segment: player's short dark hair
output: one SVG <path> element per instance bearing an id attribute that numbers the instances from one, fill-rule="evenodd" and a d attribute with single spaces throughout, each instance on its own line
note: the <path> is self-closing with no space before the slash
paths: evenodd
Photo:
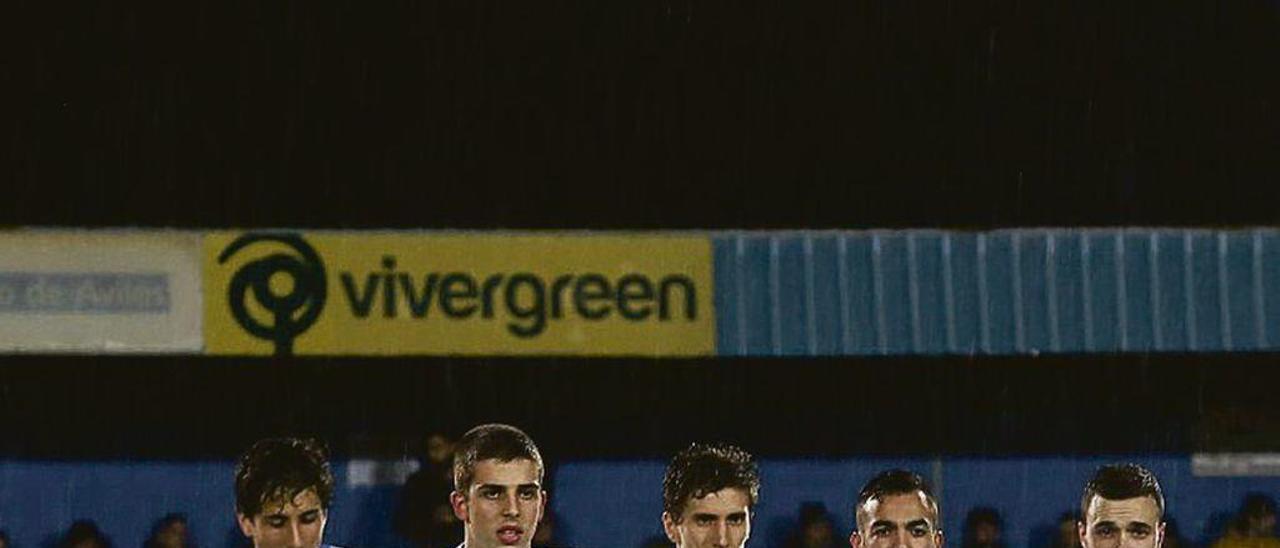
<path id="1" fill-rule="evenodd" d="M 292 438 L 272 438 L 258 441 L 240 456 L 236 469 L 236 511 L 248 517 L 255 517 L 262 511 L 263 505 L 273 501 L 288 501 L 308 490 L 314 490 L 324 509 L 328 509 L 332 500 L 334 483 L 325 448 L 316 440 Z"/>
<path id="2" fill-rule="evenodd" d="M 543 479 L 544 468 L 543 461 L 539 451 L 531 438 L 518 428 L 504 424 L 484 424 L 471 429 L 459 440 L 455 450 L 452 470 L 455 490 L 466 495 L 474 479 L 475 467 L 478 462 L 490 459 L 505 463 L 520 459 L 529 460 L 535 464 L 539 481 Z"/>
<path id="3" fill-rule="evenodd" d="M 1095 496 L 1109 500 L 1121 500 L 1145 496 L 1154 499 L 1160 516 L 1164 515 L 1165 503 L 1161 488 L 1154 474 L 1146 468 L 1134 463 L 1125 463 L 1100 466 L 1085 486 L 1081 502 L 1081 519 L 1087 519 L 1088 509 Z"/>
<path id="4" fill-rule="evenodd" d="M 856 528 L 859 509 L 871 500 L 880 500 L 887 496 L 912 494 L 918 491 L 924 494 L 932 510 L 936 514 L 938 510 L 936 499 L 928 483 L 919 475 L 909 471 L 900 469 L 894 469 L 879 473 L 865 484 L 859 493 L 856 506 L 853 511 L 854 524 Z"/>
<path id="5" fill-rule="evenodd" d="M 156 538 L 168 528 L 177 524 L 188 525 L 189 521 L 185 514 L 176 512 L 167 514 L 154 523 L 149 536 L 142 546 L 145 548 L 153 548 L 159 546 Z"/>
<path id="6" fill-rule="evenodd" d="M 94 521 L 82 519 L 73 522 L 58 544 L 59 548 L 71 548 L 85 542 L 90 542 L 101 548 L 111 548 L 113 545 L 109 538 L 104 534 Z"/>
<path id="7" fill-rule="evenodd" d="M 693 498 L 701 498 L 726 488 L 742 489 L 748 496 L 750 506 L 754 506 L 758 499 L 760 484 L 758 468 L 751 455 L 738 447 L 720 443 L 705 444 L 694 443 L 674 456 L 666 470 L 663 483 L 664 510 L 674 521 L 679 522 L 686 504 Z"/>
<path id="8" fill-rule="evenodd" d="M 1264 493 L 1258 492 L 1249 492 L 1244 498 L 1241 506 L 1240 515 L 1246 517 L 1260 517 L 1276 514 L 1276 503 L 1274 499 Z"/>
<path id="9" fill-rule="evenodd" d="M 970 510 L 966 517 L 966 526 L 971 527 L 976 527 L 980 525 L 991 525 L 997 527 L 1002 527 L 1002 520 L 997 510 L 992 507 L 976 507 Z"/>

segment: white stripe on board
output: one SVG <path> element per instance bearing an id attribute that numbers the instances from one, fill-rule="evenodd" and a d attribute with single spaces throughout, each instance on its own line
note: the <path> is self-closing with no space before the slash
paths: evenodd
<path id="1" fill-rule="evenodd" d="M 908 232 L 906 237 L 909 287 L 908 288 L 911 319 L 911 337 L 913 353 L 922 353 L 922 342 L 920 308 L 916 250 L 916 244 L 914 232 Z"/>
<path id="2" fill-rule="evenodd" d="M 1080 231 L 1082 287 L 1082 301 L 1084 336 L 1084 351 L 1094 351 L 1092 304 L 1092 284 L 1090 276 L 1091 272 L 1090 262 L 1091 256 L 1090 240 L 1087 231 Z"/>
<path id="3" fill-rule="evenodd" d="M 1125 249 L 1124 234 L 1123 230 L 1118 230 L 1114 236 L 1115 273 L 1117 293 L 1116 304 L 1117 321 L 1119 332 L 1119 346 L 1121 351 L 1127 351 L 1129 347 L 1127 306 L 1128 300 L 1127 294 Z"/>
<path id="4" fill-rule="evenodd" d="M 991 353 L 990 331 L 989 324 L 989 308 L 987 278 L 987 246 L 985 234 L 979 234 L 977 238 L 977 250 L 978 304 L 981 349 L 985 353 Z"/>
<path id="5" fill-rule="evenodd" d="M 745 273 L 745 257 L 746 251 L 745 246 L 746 234 L 740 234 L 736 237 L 735 246 L 735 267 L 736 275 L 735 284 L 737 293 L 736 299 L 739 345 L 739 354 L 745 356 L 748 352 L 747 335 L 748 317 L 746 304 Z"/>
<path id="6" fill-rule="evenodd" d="M 1161 299 L 1159 268 L 1159 233 L 1154 231 L 1149 234 L 1149 256 L 1150 270 L 1149 291 L 1152 309 L 1152 327 L 1154 348 L 1158 351 L 1163 350 L 1162 308 Z"/>
<path id="7" fill-rule="evenodd" d="M 1254 230 L 1252 234 L 1252 251 L 1253 291 L 1256 349 L 1264 349 L 1268 347 L 1266 327 L 1267 323 L 1265 307 L 1265 296 L 1263 278 L 1263 238 L 1260 230 Z"/>
<path id="8" fill-rule="evenodd" d="M 1012 231 L 1011 236 L 1011 282 L 1013 293 L 1013 304 L 1015 351 L 1019 353 L 1026 353 L 1023 302 L 1023 290 L 1021 280 L 1021 235 L 1020 231 Z"/>
<path id="9" fill-rule="evenodd" d="M 1217 271 L 1219 306 L 1221 329 L 1221 337 L 1223 349 L 1230 351 L 1234 348 L 1232 332 L 1230 309 L 1230 297 L 1228 283 L 1227 261 L 1228 245 L 1227 232 L 1219 232 L 1217 242 Z"/>
<path id="10" fill-rule="evenodd" d="M 837 274 L 839 286 L 839 297 L 842 326 L 841 337 L 841 352 L 847 355 L 853 353 L 853 338 L 852 315 L 850 294 L 850 286 L 851 282 L 848 264 L 848 235 L 843 233 L 839 235 L 837 252 L 838 258 L 838 267 Z"/>
<path id="11" fill-rule="evenodd" d="M 953 274 L 952 269 L 952 250 L 951 237 L 949 233 L 944 232 L 942 238 L 942 261 L 944 284 L 944 298 L 946 330 L 946 342 L 948 351 L 953 353 L 957 352 L 956 315 L 955 308 Z"/>
<path id="12" fill-rule="evenodd" d="M 806 326 L 808 349 L 809 355 L 818 355 L 817 331 L 815 285 L 814 244 L 811 234 L 804 234 L 803 239 L 806 309 Z"/>
<path id="13" fill-rule="evenodd" d="M 1191 231 L 1186 231 L 1183 238 L 1184 256 L 1184 295 L 1185 299 L 1184 308 L 1188 350 L 1196 350 L 1198 345 L 1198 338 L 1196 316 L 1193 261 L 1194 257 L 1193 235 Z"/>
<path id="14" fill-rule="evenodd" d="M 781 315 L 781 297 L 779 236 L 769 236 L 769 287 L 771 303 L 770 317 L 771 327 L 771 339 L 772 353 L 776 356 L 782 354 Z"/>
<path id="15" fill-rule="evenodd" d="M 1047 305 L 1047 312 L 1050 336 L 1050 349 L 1054 352 L 1061 352 L 1061 344 L 1058 305 L 1058 292 L 1056 268 L 1056 236 L 1054 232 L 1046 231 L 1046 249 L 1045 270 Z"/>
<path id="16" fill-rule="evenodd" d="M 887 332 L 884 293 L 884 283 L 882 267 L 882 241 L 880 233 L 873 233 L 872 238 L 873 296 L 876 318 L 877 343 L 880 354 L 887 354 Z"/>

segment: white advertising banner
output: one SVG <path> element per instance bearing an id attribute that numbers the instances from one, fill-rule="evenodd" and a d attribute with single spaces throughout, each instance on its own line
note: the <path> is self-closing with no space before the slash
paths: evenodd
<path id="1" fill-rule="evenodd" d="M 1192 471 L 1194 476 L 1201 477 L 1269 477 L 1280 476 L 1280 453 L 1194 453 L 1192 457 Z"/>
<path id="2" fill-rule="evenodd" d="M 202 309 L 200 283 L 201 239 L 197 233 L 150 231 L 17 230 L 0 232 L 0 352 L 137 353 L 194 353 L 202 350 Z"/>

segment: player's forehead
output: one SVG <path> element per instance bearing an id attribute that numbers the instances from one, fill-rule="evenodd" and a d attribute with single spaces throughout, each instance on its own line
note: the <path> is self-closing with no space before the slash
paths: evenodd
<path id="1" fill-rule="evenodd" d="M 1154 499 L 1148 496 L 1144 496 L 1122 499 L 1108 499 L 1095 495 L 1091 500 L 1087 510 L 1085 518 L 1088 523 L 1111 522 L 1122 524 L 1133 522 L 1155 524 L 1160 518 L 1159 506 Z"/>
<path id="2" fill-rule="evenodd" d="M 540 485 L 541 480 L 538 469 L 537 463 L 529 459 L 515 459 L 508 461 L 503 461 L 496 459 L 487 459 L 476 462 L 472 482 L 472 488 L 484 486 L 495 486 L 512 487 L 524 485 Z"/>
<path id="3" fill-rule="evenodd" d="M 321 501 L 314 489 L 306 489 L 290 497 L 288 493 L 280 493 L 265 500 L 261 508 L 261 515 L 277 515 L 292 516 L 323 509 Z"/>
<path id="4" fill-rule="evenodd" d="M 742 488 L 729 487 L 705 495 L 701 497 L 690 497 L 684 507 L 684 515 L 708 514 L 722 516 L 738 513 L 749 512 L 750 500 L 749 494 Z"/>
<path id="5" fill-rule="evenodd" d="M 930 503 L 928 497 L 920 490 L 907 493 L 889 494 L 869 499 L 858 509 L 868 524 L 878 521 L 901 523 L 923 520 L 930 522 L 936 521 L 936 511 Z"/>

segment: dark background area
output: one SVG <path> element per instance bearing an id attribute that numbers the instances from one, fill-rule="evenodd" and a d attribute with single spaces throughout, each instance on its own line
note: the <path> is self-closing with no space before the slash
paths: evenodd
<path id="1" fill-rule="evenodd" d="M 234 3 L 205 1 L 87 6 L 56 2 L 19 2 L 5 14 L 16 42 L 0 72 L 11 111 L 2 127 L 5 199 L 0 201 L 0 223 L 13 225 L 228 227 L 597 228 L 986 227 L 1048 225 L 1273 225 L 1280 167 L 1280 75 L 1280 7 L 1274 0 L 1115 2 L 934 1 L 747 2 L 722 5 L 662 1 L 497 3 L 324 2 Z"/>
<path id="2" fill-rule="evenodd" d="M 8 360 L 1 375 L 0 446 L 6 455 L 51 458 L 232 456 L 260 436 L 310 434 L 329 440 L 335 452 L 390 456 L 416 453 L 427 431 L 458 432 L 483 421 L 516 422 L 529 430 L 548 453 L 559 458 L 664 457 L 695 439 L 728 439 L 769 456 L 840 456 L 852 454 L 1080 454 L 1275 449 L 1280 417 L 1274 395 L 1274 356 L 1181 356 L 1005 358 L 625 360 L 541 359 L 294 359 L 284 362 L 256 359 L 169 357 L 28 357 Z"/>
<path id="3" fill-rule="evenodd" d="M 0 226 L 673 229 L 1199 225 L 1275 225 L 1280 182 L 1280 6 L 1275 1 L 1173 2 L 748 2 L 724 6 L 671 1 L 494 3 L 189 2 L 93 5 L 18 1 L 5 14 L 10 42 L 0 75 L 8 106 L 0 130 Z M 1271 356 L 1158 356 L 776 360 L 343 359 L 274 361 L 177 357 L 6 356 L 0 371 L 0 449 L 8 456 L 55 458 L 231 456 L 260 435 L 305 431 L 327 437 L 339 452 L 376 453 L 417 442 L 424 431 L 502 418 L 525 425 L 553 454 L 569 457 L 664 456 L 694 437 L 734 439 L 764 454 L 1185 451 L 1201 448 L 1277 449 L 1280 406 L 1269 390 L 1280 380 Z"/>

